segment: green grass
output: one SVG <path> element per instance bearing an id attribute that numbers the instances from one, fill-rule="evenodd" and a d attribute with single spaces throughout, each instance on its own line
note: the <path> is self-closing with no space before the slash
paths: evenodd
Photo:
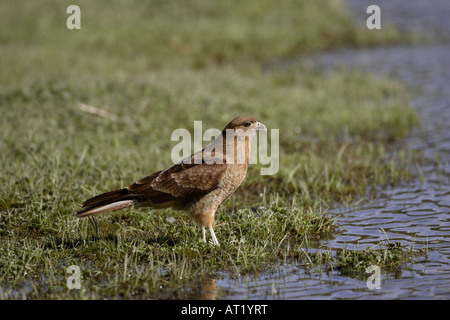
<path id="1" fill-rule="evenodd" d="M 334 268 L 340 271 L 341 274 L 351 276 L 364 274 L 367 267 L 374 265 L 381 267 L 386 271 L 387 270 L 391 272 L 399 272 L 413 263 L 415 256 L 427 254 L 425 249 L 416 250 L 402 247 L 400 243 L 388 243 L 376 249 L 356 250 L 341 249 L 336 252 L 335 264 Z"/>
<path id="2" fill-rule="evenodd" d="M 369 187 L 395 183 L 409 177 L 405 166 L 411 159 L 404 149 L 388 157 L 393 147 L 418 123 L 416 114 L 409 106 L 405 89 L 392 79 L 375 78 L 359 72 L 339 71 L 327 75 L 306 69 L 295 63 L 287 70 L 260 71 L 265 63 L 301 56 L 340 46 L 374 45 L 398 41 L 402 35 L 388 27 L 381 34 L 355 29 L 339 2 L 286 1 L 281 5 L 275 1 L 217 2 L 194 0 L 182 2 L 164 1 L 141 2 L 97 1 L 78 1 L 82 14 L 82 30 L 69 32 L 65 26 L 67 1 L 24 2 L 4 1 L 0 4 L 0 164 L 0 298 L 169 298 L 180 297 L 178 289 L 216 272 L 239 274 L 260 272 L 289 259 L 306 259 L 303 248 L 312 242 L 332 237 L 337 227 L 325 210 L 335 202 L 349 203 L 363 196 Z M 96 217 L 97 228 L 87 219 L 79 220 L 73 216 L 83 200 L 99 193 L 124 186 L 148 174 L 171 165 L 170 152 L 176 143 L 170 140 L 172 131 L 178 128 L 193 130 L 193 120 L 203 120 L 203 128 L 222 128 L 234 117 L 243 114 L 255 116 L 269 128 L 280 130 L 280 171 L 274 176 L 259 176 L 259 165 L 252 166 L 244 183 L 232 198 L 221 206 L 216 218 L 216 234 L 222 246 L 218 248 L 201 242 L 201 233 L 185 214 L 169 210 L 132 209 Z M 83 290 L 68 290 L 66 267 L 76 264 L 82 268 Z M 83 112 L 79 104 L 95 106 L 116 116 L 111 119 Z"/>

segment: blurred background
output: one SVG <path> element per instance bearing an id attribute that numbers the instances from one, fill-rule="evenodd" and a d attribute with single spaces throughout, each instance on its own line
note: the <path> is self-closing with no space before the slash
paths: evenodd
<path id="1" fill-rule="evenodd" d="M 448 114 L 448 20 L 449 6 L 446 1 L 394 3 L 387 1 L 292 0 L 224 1 L 193 0 L 179 1 L 117 1 L 3 0 L 0 4 L 0 231 L 0 269 L 2 298 L 19 298 L 23 292 L 33 298 L 65 298 L 74 296 L 61 289 L 60 278 L 51 278 L 53 285 L 39 286 L 49 280 L 50 260 L 53 265 L 65 265 L 99 249 L 82 242 L 89 238 L 89 223 L 73 223 L 73 213 L 86 197 L 126 185 L 152 172 L 170 165 L 171 131 L 181 127 L 192 131 L 194 121 L 203 121 L 203 128 L 223 128 L 232 118 L 244 114 L 254 116 L 269 128 L 280 129 L 280 171 L 276 176 L 260 177 L 258 166 L 250 168 L 249 176 L 234 200 L 224 205 L 224 212 L 265 205 L 262 193 L 286 206 L 296 201 L 306 208 L 328 207 L 344 232 L 328 241 L 319 241 L 304 252 L 332 251 L 349 246 L 353 249 L 371 247 L 386 239 L 379 229 L 384 228 L 390 240 L 410 246 L 425 242 L 424 248 L 436 250 L 406 273 L 384 273 L 386 284 L 376 297 L 419 298 L 448 297 L 449 260 L 449 191 L 443 187 L 449 182 Z M 205 297 L 205 290 L 215 298 L 355 298 L 374 297 L 362 279 L 338 273 L 316 275 L 294 262 L 275 264 L 281 274 L 270 270 L 239 280 L 224 266 L 214 278 L 188 279 L 176 294 L 158 291 L 158 280 L 149 288 L 139 288 L 137 297 Z M 134 297 L 129 286 L 94 287 L 90 297 Z M 372 3 L 381 6 L 382 30 L 368 30 L 366 8 Z M 68 30 L 66 8 L 75 3 L 81 10 L 81 30 Z M 126 220 L 132 237 L 145 238 L 138 230 L 146 219 L 135 212 L 135 222 Z M 115 233 L 121 228 L 103 225 L 104 234 Z M 360 200 L 374 200 L 370 206 L 354 205 Z M 107 274 L 116 272 L 100 265 L 96 268 Z M 135 253 L 124 249 L 119 258 Z M 94 281 L 108 282 L 97 274 Z M 52 247 L 54 239 L 58 239 L 58 250 Z M 106 237 L 105 244 L 115 242 Z M 38 243 L 51 243 L 47 248 Z"/>

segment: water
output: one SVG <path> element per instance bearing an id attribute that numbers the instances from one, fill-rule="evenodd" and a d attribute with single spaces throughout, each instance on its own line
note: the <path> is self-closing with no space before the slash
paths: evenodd
<path id="1" fill-rule="evenodd" d="M 430 44 L 408 45 L 352 50 L 348 49 L 325 53 L 317 57 L 317 63 L 327 69 L 340 66 L 362 69 L 378 75 L 387 75 L 397 78 L 408 86 L 412 93 L 412 104 L 418 111 L 423 123 L 422 127 L 415 130 L 405 142 L 410 150 L 419 150 L 423 155 L 424 161 L 415 179 L 398 187 L 377 190 L 377 199 L 358 207 L 336 208 L 330 213 L 339 215 L 336 223 L 345 230 L 334 239 L 322 244 L 323 248 L 339 248 L 362 249 L 376 245 L 388 237 L 389 241 L 400 242 L 407 247 L 428 248 L 428 257 L 418 257 L 410 267 L 398 274 L 382 272 L 380 290 L 367 289 L 366 281 L 341 275 L 338 271 L 326 272 L 316 272 L 291 264 L 283 264 L 272 273 L 246 276 L 233 280 L 224 275 L 219 279 L 210 280 L 207 292 L 214 294 L 203 297 L 228 299 L 450 299 L 450 89 L 450 44 L 447 37 L 450 33 L 450 0 L 436 0 L 432 2 L 416 0 L 406 2 L 348 0 L 348 4 L 355 18 L 355 23 L 365 26 L 365 19 L 369 16 L 364 12 L 370 4 L 379 4 L 382 15 L 382 24 L 389 22 L 402 30 L 411 30 L 430 35 L 437 40 Z"/>

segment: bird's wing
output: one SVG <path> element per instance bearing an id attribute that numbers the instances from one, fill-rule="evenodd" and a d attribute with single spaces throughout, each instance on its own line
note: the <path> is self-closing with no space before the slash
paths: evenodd
<path id="1" fill-rule="evenodd" d="M 195 158 L 199 156 L 198 153 L 191 156 L 189 161 L 182 161 L 168 169 L 160 171 L 139 180 L 127 187 L 129 193 L 139 198 L 142 202 L 149 201 L 154 204 L 160 204 L 189 197 L 202 196 L 219 187 L 222 176 L 226 168 L 225 159 L 220 163 L 212 163 L 204 159 L 199 163 L 195 163 Z"/>

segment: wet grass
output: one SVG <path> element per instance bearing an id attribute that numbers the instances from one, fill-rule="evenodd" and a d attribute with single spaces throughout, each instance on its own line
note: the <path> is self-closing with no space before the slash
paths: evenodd
<path id="1" fill-rule="evenodd" d="M 367 281 L 369 275 L 374 273 L 372 268 L 377 267 L 384 274 L 389 274 L 389 276 L 398 277 L 405 271 L 411 271 L 416 258 L 420 257 L 426 259 L 428 254 L 428 250 L 426 246 L 420 249 L 403 245 L 398 242 L 380 241 L 379 243 L 365 249 L 349 249 L 347 248 L 330 250 L 314 250 L 299 252 L 301 251 L 290 251 L 291 256 L 303 266 L 306 271 L 318 273 L 324 272 L 328 274 L 338 274 L 339 276 L 355 278 L 363 281 Z"/>
<path id="2" fill-rule="evenodd" d="M 407 269 L 414 261 L 414 257 L 418 256 L 422 256 L 426 254 L 426 249 L 422 249 L 416 250 L 412 248 L 402 246 L 399 242 L 393 243 L 381 244 L 380 247 L 362 250 L 355 250 L 343 249 L 337 250 L 336 255 L 334 268 L 339 270 L 340 274 L 347 276 L 364 275 L 367 268 L 374 265 L 379 267 L 386 271 L 393 273 L 401 272 L 402 269 Z"/>
<path id="3" fill-rule="evenodd" d="M 64 299 L 129 298 L 180 298 L 178 289 L 218 272 L 229 272 L 235 275 L 261 272 L 283 261 L 309 259 L 304 249 L 311 243 L 332 237 L 338 227 L 325 210 L 335 202 L 348 203 L 366 195 L 367 187 L 397 183 L 410 175 L 404 166 L 412 159 L 406 150 L 391 151 L 418 122 L 403 87 L 393 80 L 376 78 L 357 72 L 338 71 L 326 75 L 294 63 L 289 70 L 275 68 L 269 72 L 262 72 L 262 66 L 269 61 L 308 54 L 339 46 L 374 45 L 400 40 L 401 35 L 391 28 L 377 33 L 355 29 L 336 1 L 318 4 L 307 1 L 284 2 L 282 6 L 273 1 L 225 2 L 219 4 L 198 0 L 176 5 L 170 1 L 138 2 L 79 2 L 82 12 L 82 31 L 70 31 L 65 28 L 65 2 L 20 3 L 4 0 L 0 6 L 0 23 L 9 27 L 0 29 L 0 107 L 2 111 L 0 141 L 0 298 Z M 192 132 L 194 120 L 203 120 L 203 128 L 222 128 L 231 118 L 243 114 L 253 115 L 271 129 L 280 129 L 280 171 L 274 176 L 260 176 L 258 164 L 251 167 L 247 179 L 234 196 L 220 207 L 215 228 L 221 248 L 202 243 L 200 232 L 185 214 L 169 210 L 132 209 L 81 221 L 73 216 L 82 201 L 98 193 L 124 186 L 152 172 L 171 165 L 170 153 L 175 144 L 170 138 L 173 130 L 184 127 Z M 69 265 L 79 265 L 82 275 L 82 290 L 69 290 L 66 285 Z M 80 103 L 108 111 L 107 117 L 90 114 L 80 108 Z"/>

